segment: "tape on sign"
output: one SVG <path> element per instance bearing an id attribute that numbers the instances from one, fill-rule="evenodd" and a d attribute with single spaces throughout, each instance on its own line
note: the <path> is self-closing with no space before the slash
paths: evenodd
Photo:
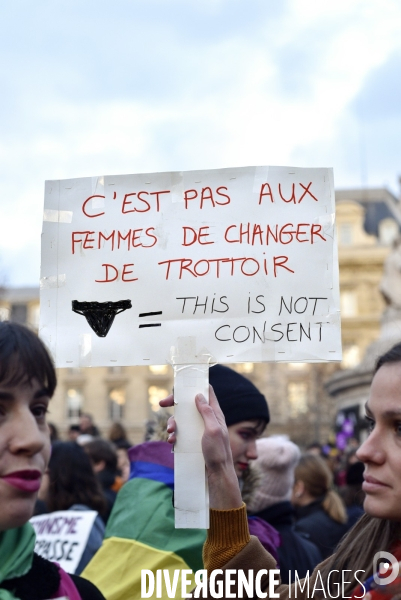
<path id="1" fill-rule="evenodd" d="M 253 192 L 259 194 L 261 190 L 262 185 L 268 181 L 269 171 L 269 167 L 255 167 L 254 179 L 253 184 Z"/>
<path id="2" fill-rule="evenodd" d="M 61 211 L 49 209 L 45 209 L 43 215 L 43 221 L 45 222 L 68 223 L 72 223 L 73 211 Z"/>
<path id="3" fill-rule="evenodd" d="M 184 191 L 183 172 L 177 172 L 172 174 L 171 181 L 171 195 L 172 203 L 184 202 Z"/>
<path id="4" fill-rule="evenodd" d="M 79 363 L 80 367 L 87 367 L 91 366 L 92 356 L 92 334 L 87 333 L 79 335 Z"/>
<path id="5" fill-rule="evenodd" d="M 54 276 L 44 277 L 40 279 L 40 289 L 50 289 L 62 287 L 66 284 L 66 274 L 61 274 L 57 276 Z"/>
<path id="6" fill-rule="evenodd" d="M 175 345 L 170 347 L 170 364 L 174 367 L 182 365 L 201 364 L 210 366 L 216 362 L 211 352 L 206 348 L 197 349 L 197 338 L 194 336 L 178 337 L 175 342 Z"/>

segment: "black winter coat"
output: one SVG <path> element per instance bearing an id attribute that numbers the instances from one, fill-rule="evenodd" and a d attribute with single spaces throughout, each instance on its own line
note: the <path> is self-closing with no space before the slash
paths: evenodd
<path id="1" fill-rule="evenodd" d="M 308 539 L 314 543 L 319 549 L 323 559 L 329 557 L 334 551 L 341 539 L 348 530 L 347 524 L 342 524 L 336 521 L 329 516 L 322 507 L 323 497 L 305 506 L 295 508 L 296 519 L 295 530 L 308 536 Z"/>
<path id="2" fill-rule="evenodd" d="M 301 534 L 296 532 L 294 528 L 294 510 L 290 502 L 286 501 L 276 504 L 254 515 L 264 520 L 275 528 L 280 533 L 281 541 L 281 545 L 277 548 L 282 583 L 289 584 L 289 571 L 291 571 L 291 582 L 294 582 L 295 575 L 294 570 L 300 579 L 306 576 L 308 569 L 311 574 L 314 569 L 322 560 L 321 554 L 316 545 L 307 539 Z"/>

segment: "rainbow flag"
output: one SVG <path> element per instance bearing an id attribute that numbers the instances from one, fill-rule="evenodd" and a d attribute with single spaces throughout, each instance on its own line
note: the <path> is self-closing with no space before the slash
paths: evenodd
<path id="1" fill-rule="evenodd" d="M 108 523 L 103 545 L 81 575 L 94 583 L 108 600 L 133 600 L 141 598 L 141 569 L 147 569 L 154 572 L 158 569 L 168 569 L 172 582 L 175 569 L 190 569 L 194 572 L 203 568 L 202 559 L 202 549 L 206 536 L 206 530 L 192 529 L 174 529 L 174 509 L 172 499 L 174 480 L 174 456 L 168 442 L 145 442 L 129 450 L 131 465 L 130 479 L 119 492 Z M 178 582 L 177 591 L 181 591 L 181 577 Z M 164 585 L 161 590 L 166 594 Z"/>

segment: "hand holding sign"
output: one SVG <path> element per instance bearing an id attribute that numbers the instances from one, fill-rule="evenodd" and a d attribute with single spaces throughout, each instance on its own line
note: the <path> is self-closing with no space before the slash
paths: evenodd
<path id="1" fill-rule="evenodd" d="M 203 394 L 197 394 L 194 399 L 197 409 L 201 415 L 204 423 L 204 432 L 202 436 L 202 449 L 207 471 L 210 507 L 216 509 L 224 509 L 239 508 L 243 504 L 236 474 L 234 468 L 226 423 L 212 387 L 209 385 L 209 404 Z M 170 435 L 168 441 L 172 444 L 177 442 L 175 417 L 171 417 L 168 422 L 167 430 Z M 174 396 L 172 395 L 160 402 L 160 407 L 171 407 L 174 403 Z"/>

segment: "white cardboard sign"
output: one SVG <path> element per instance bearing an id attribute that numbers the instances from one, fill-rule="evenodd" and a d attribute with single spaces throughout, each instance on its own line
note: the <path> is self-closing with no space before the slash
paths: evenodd
<path id="1" fill-rule="evenodd" d="M 203 363 L 207 362 L 328 361 L 341 359 L 338 266 L 336 242 L 334 192 L 332 170 L 277 167 L 244 167 L 217 170 L 93 177 L 46 182 L 42 246 L 40 335 L 52 352 L 58 367 L 68 367 Z"/>
<path id="2" fill-rule="evenodd" d="M 97 515 L 96 511 L 87 510 L 83 511 L 79 510 L 66 510 L 35 516 L 30 519 L 36 534 L 35 552 L 46 559 L 57 562 L 67 573 L 74 574 L 84 551 L 92 528 Z"/>

